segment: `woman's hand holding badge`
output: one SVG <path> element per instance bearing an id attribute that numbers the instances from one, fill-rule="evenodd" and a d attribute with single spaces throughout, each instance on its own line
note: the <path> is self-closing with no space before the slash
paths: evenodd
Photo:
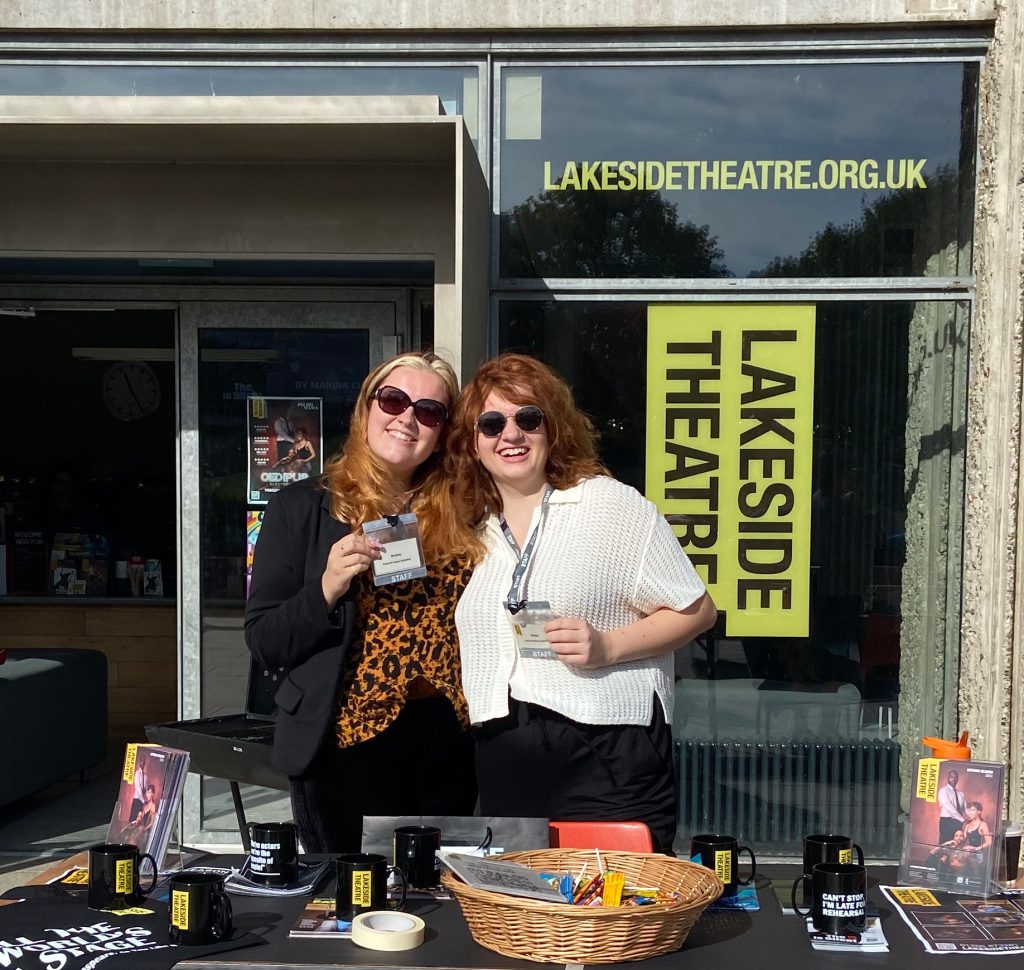
<path id="1" fill-rule="evenodd" d="M 349 534 L 333 544 L 329 553 L 325 569 L 321 580 L 321 587 L 328 610 L 332 610 L 339 599 L 347 593 L 355 576 L 371 567 L 372 562 L 380 558 L 379 544 L 374 540 L 368 540 L 363 535 Z"/>
<path id="2" fill-rule="evenodd" d="M 592 669 L 659 655 L 689 642 L 699 633 L 713 625 L 716 615 L 715 606 L 706 592 L 702 597 L 683 610 L 661 608 L 629 625 L 608 631 L 596 631 L 586 620 L 568 617 L 559 617 L 544 625 L 544 634 L 559 659 L 569 665 Z"/>
<path id="3" fill-rule="evenodd" d="M 584 619 L 568 617 L 559 617 L 544 625 L 544 633 L 553 650 L 561 661 L 569 665 L 592 669 L 603 667 L 613 663 L 607 634 L 597 631 Z"/>

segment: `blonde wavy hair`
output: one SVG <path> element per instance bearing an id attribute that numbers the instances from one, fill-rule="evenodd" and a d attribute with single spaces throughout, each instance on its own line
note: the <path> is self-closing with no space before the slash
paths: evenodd
<path id="1" fill-rule="evenodd" d="M 576 407 L 570 388 L 564 380 L 548 366 L 535 358 L 523 354 L 505 353 L 484 363 L 463 390 L 450 419 L 446 475 L 454 503 L 468 522 L 479 528 L 488 513 L 500 513 L 502 506 L 500 494 L 490 475 L 478 460 L 476 445 L 476 422 L 489 395 L 494 392 L 515 405 L 534 404 L 544 412 L 544 427 L 548 437 L 549 451 L 545 472 L 548 483 L 557 489 L 566 489 L 586 478 L 611 474 L 598 458 L 596 432 L 590 419 Z M 478 557 L 481 546 L 473 548 Z"/>
<path id="2" fill-rule="evenodd" d="M 459 394 L 458 378 L 448 363 L 431 352 L 410 352 L 389 359 L 374 369 L 363 382 L 353 411 L 349 435 L 340 453 L 325 465 L 322 486 L 330 495 L 331 516 L 357 529 L 362 523 L 395 513 L 393 498 L 397 484 L 385 463 L 374 454 L 367 441 L 368 418 L 376 390 L 392 372 L 401 367 L 432 373 L 441 379 L 447 389 L 449 413 Z M 445 477 L 443 457 L 451 419 L 450 414 L 440 431 L 439 450 L 430 455 L 413 474 L 411 509 L 417 514 L 426 560 L 431 563 L 442 563 L 454 558 L 470 559 L 479 546 L 472 529 L 457 514 L 449 499 L 450 489 Z"/>

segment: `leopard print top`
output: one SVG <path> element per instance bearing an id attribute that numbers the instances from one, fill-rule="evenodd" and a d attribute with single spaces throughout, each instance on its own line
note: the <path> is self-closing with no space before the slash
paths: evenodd
<path id="1" fill-rule="evenodd" d="M 454 614 L 458 598 L 470 579 L 472 569 L 463 560 L 453 560 L 440 566 L 431 564 L 425 577 L 376 588 L 366 572 L 358 576 L 356 627 L 342 671 L 340 686 L 340 712 L 336 727 L 337 746 L 347 747 L 379 735 L 395 720 L 409 698 L 438 693 L 448 698 L 461 722 L 469 727 L 468 709 L 461 685 L 461 666 Z"/>

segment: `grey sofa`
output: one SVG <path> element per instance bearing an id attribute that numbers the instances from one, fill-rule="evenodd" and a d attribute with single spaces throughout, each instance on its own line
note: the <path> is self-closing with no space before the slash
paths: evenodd
<path id="1" fill-rule="evenodd" d="M 97 650 L 56 648 L 10 649 L 6 662 L 0 665 L 0 805 L 4 805 L 40 790 L 71 775 L 80 774 L 102 762 L 106 755 L 107 733 L 107 664 L 105 655 Z"/>

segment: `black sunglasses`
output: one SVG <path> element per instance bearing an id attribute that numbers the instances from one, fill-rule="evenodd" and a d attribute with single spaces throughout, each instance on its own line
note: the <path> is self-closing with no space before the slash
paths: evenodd
<path id="1" fill-rule="evenodd" d="M 426 398 L 413 402 L 407 393 L 400 389 L 389 385 L 384 385 L 377 388 L 373 396 L 384 413 L 395 416 L 399 415 L 412 407 L 417 421 L 424 426 L 432 428 L 437 427 L 445 421 L 448 415 L 448 407 L 437 400 Z"/>
<path id="2" fill-rule="evenodd" d="M 518 428 L 524 432 L 534 432 L 538 430 L 544 419 L 544 412 L 538 407 L 534 405 L 524 405 L 516 410 L 512 417 Z M 493 438 L 499 436 L 505 428 L 507 423 L 506 415 L 497 411 L 489 411 L 481 414 L 476 421 L 476 426 L 480 434 L 488 438 Z"/>

